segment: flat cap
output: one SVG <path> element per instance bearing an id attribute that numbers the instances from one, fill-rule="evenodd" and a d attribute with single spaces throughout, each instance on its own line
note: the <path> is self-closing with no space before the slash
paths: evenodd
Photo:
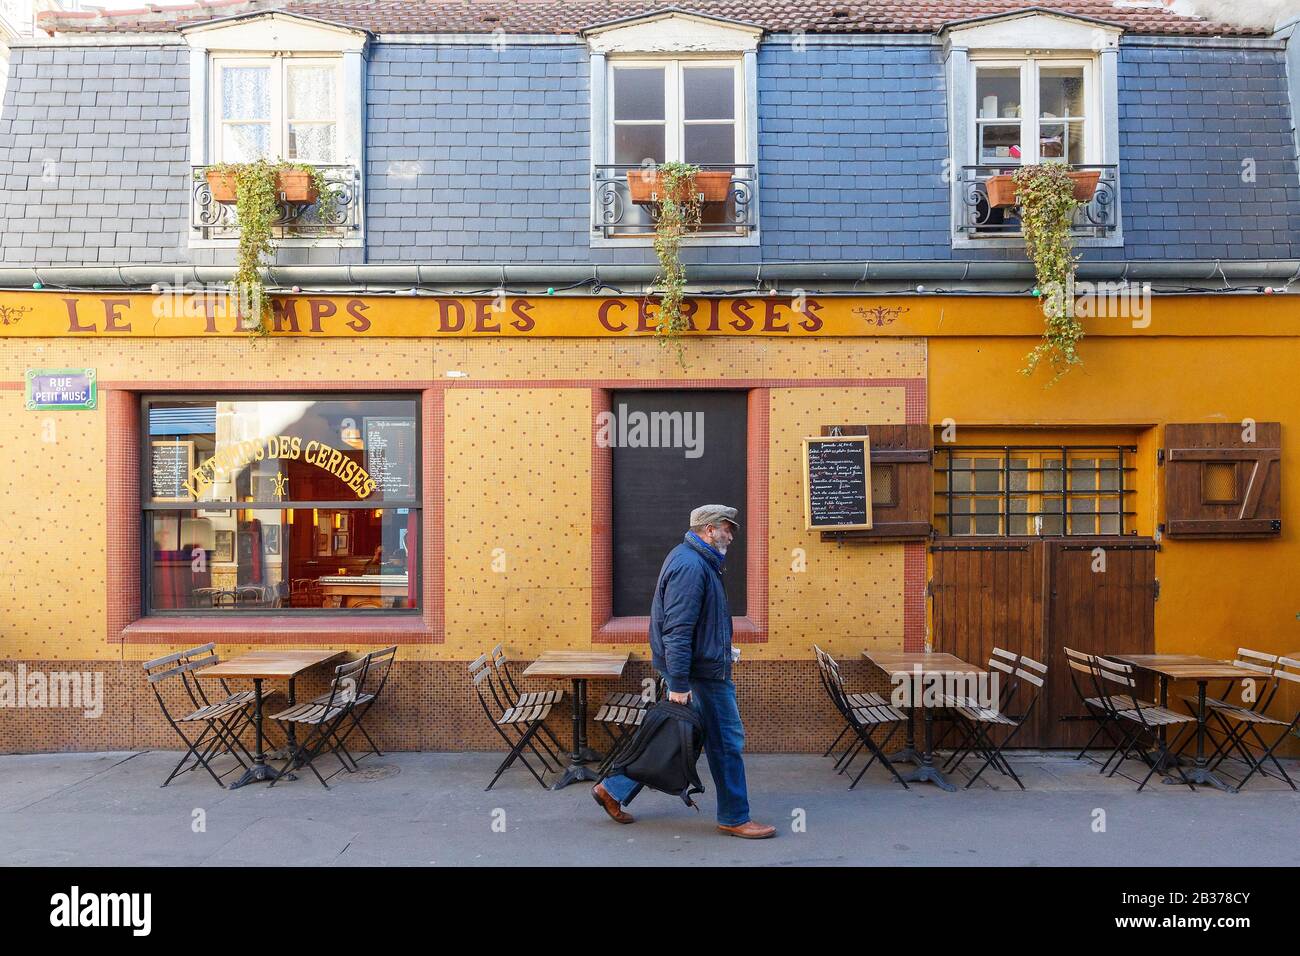
<path id="1" fill-rule="evenodd" d="M 709 524 L 718 525 L 723 519 L 739 529 L 738 512 L 736 508 L 715 504 L 711 504 L 698 507 L 691 512 L 689 526 L 693 528 Z"/>

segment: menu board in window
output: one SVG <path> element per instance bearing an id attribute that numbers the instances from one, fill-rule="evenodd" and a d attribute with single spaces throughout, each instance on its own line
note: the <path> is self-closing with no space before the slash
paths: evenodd
<path id="1" fill-rule="evenodd" d="M 870 460 L 869 438 L 865 436 L 832 436 L 804 438 L 804 493 L 806 529 L 820 531 L 871 529 Z"/>
<path id="2" fill-rule="evenodd" d="M 186 483 L 195 463 L 195 446 L 193 441 L 156 441 L 151 441 L 152 500 L 157 501 L 191 501 L 192 497 Z"/>
<path id="3" fill-rule="evenodd" d="M 418 449 L 415 417 L 367 417 L 363 419 L 364 443 L 367 470 L 385 499 L 414 499 L 416 495 L 416 459 Z"/>

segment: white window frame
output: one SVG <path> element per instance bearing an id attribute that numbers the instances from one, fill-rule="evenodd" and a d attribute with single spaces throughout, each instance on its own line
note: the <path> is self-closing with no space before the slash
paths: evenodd
<path id="1" fill-rule="evenodd" d="M 720 118 L 689 120 L 685 117 L 683 70 L 690 67 L 727 68 L 733 72 L 733 102 L 734 164 L 749 164 L 745 119 L 745 91 L 743 61 L 739 58 L 694 57 L 626 58 L 609 58 L 607 66 L 610 96 L 608 113 L 606 163 L 615 163 L 615 132 L 618 125 L 658 125 L 659 120 L 616 120 L 614 106 L 618 71 L 628 69 L 663 69 L 665 76 L 665 161 L 684 161 L 684 134 L 686 125 L 699 124 L 717 125 L 727 121 Z"/>
<path id="2" fill-rule="evenodd" d="M 222 153 L 224 143 L 223 126 L 227 121 L 222 115 L 222 94 L 221 71 L 227 67 L 269 67 L 271 108 L 269 121 L 271 132 L 268 158 L 272 161 L 279 159 L 294 162 L 313 162 L 287 156 L 289 118 L 287 99 L 287 72 L 291 66 L 327 66 L 333 70 L 334 94 L 335 156 L 327 164 L 338 164 L 344 118 L 341 95 L 342 57 L 302 56 L 269 56 L 251 53 L 214 55 L 211 59 L 210 99 L 208 109 L 211 125 L 212 163 L 232 161 Z"/>
<path id="3" fill-rule="evenodd" d="M 1033 55 L 1016 58 L 1001 56 L 971 56 L 967 81 L 970 103 L 969 118 L 970 139 L 967 161 L 968 165 L 1017 165 L 1038 163 L 1040 143 L 1039 71 L 1043 66 L 1082 67 L 1084 82 L 1084 164 L 1100 164 L 1103 151 L 1096 59 L 1073 55 Z M 977 91 L 977 72 L 983 68 L 1017 68 L 1020 72 L 1021 117 L 1021 158 L 991 161 L 980 161 L 978 129 L 981 121 Z"/>

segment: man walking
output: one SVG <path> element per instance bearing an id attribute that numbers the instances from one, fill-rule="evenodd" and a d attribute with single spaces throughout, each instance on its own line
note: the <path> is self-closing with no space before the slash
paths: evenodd
<path id="1" fill-rule="evenodd" d="M 692 704 L 704 724 L 706 757 L 717 792 L 718 830 L 747 840 L 774 837 L 776 827 L 755 823 L 750 818 L 743 759 L 744 730 L 736 703 L 735 685 L 731 679 L 732 655 L 732 622 L 722 578 L 724 556 L 739 526 L 737 509 L 720 505 L 706 505 L 693 510 L 685 540 L 669 553 L 660 571 L 652 603 L 649 636 L 654 668 L 666 679 L 670 701 Z M 635 819 L 623 809 L 641 789 L 641 784 L 621 774 L 610 776 L 593 788 L 592 795 L 613 820 L 627 825 Z"/>

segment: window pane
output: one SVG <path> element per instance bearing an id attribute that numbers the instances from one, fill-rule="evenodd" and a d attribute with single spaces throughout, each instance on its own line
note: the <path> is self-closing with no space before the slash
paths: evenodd
<path id="1" fill-rule="evenodd" d="M 1082 121 L 1072 121 L 1068 123 L 1054 123 L 1044 122 L 1040 124 L 1040 157 L 1045 160 L 1064 160 L 1072 164 L 1078 164 L 1084 162 L 1084 133 Z"/>
<path id="2" fill-rule="evenodd" d="M 1001 531 L 1001 523 L 1000 518 L 1002 502 L 998 499 L 982 499 L 975 499 L 976 526 L 975 533 L 981 535 L 998 535 Z"/>
<path id="3" fill-rule="evenodd" d="M 1085 117 L 1085 111 L 1083 93 L 1083 67 L 1042 66 L 1039 71 L 1039 103 L 1040 117 L 1049 119 L 1071 117 Z"/>
<path id="4" fill-rule="evenodd" d="M 734 70 L 730 68 L 697 68 L 683 68 L 684 118 L 688 120 L 701 119 L 735 119 L 734 94 Z"/>
<path id="5" fill-rule="evenodd" d="M 968 492 L 972 490 L 972 476 L 970 470 L 972 466 L 972 460 L 968 458 L 951 458 L 951 479 L 952 485 L 951 490 L 955 492 Z"/>
<path id="6" fill-rule="evenodd" d="M 684 161 L 688 163 L 701 164 L 730 164 L 735 162 L 735 129 L 733 124 L 691 124 L 684 127 Z"/>
<path id="7" fill-rule="evenodd" d="M 335 160 L 335 124 L 303 123 L 291 123 L 289 127 L 288 146 L 288 158 L 313 163 L 329 163 Z"/>
<path id="8" fill-rule="evenodd" d="M 665 127 L 661 125 L 617 125 L 615 129 L 615 163 L 639 165 L 648 160 L 656 164 L 666 162 L 665 141 Z"/>
<path id="9" fill-rule="evenodd" d="M 1071 459 L 1069 477 L 1071 490 L 1088 491 L 1095 491 L 1097 486 L 1096 459 Z"/>
<path id="10" fill-rule="evenodd" d="M 978 124 L 979 143 L 978 154 L 981 163 L 989 163 L 1008 160 L 1018 161 L 1021 156 L 1021 128 L 1019 124 Z"/>
<path id="11" fill-rule="evenodd" d="M 336 116 L 334 100 L 335 92 L 335 69 L 327 66 L 289 66 L 287 78 L 287 117 L 292 120 L 334 120 Z"/>
<path id="12" fill-rule="evenodd" d="M 975 460 L 975 491 L 986 493 L 995 493 L 1001 490 L 1001 474 L 1002 460 L 995 458 L 980 458 Z"/>
<path id="13" fill-rule="evenodd" d="M 1031 524 L 1027 514 L 1029 502 L 1026 497 L 1011 498 L 1010 503 L 1011 513 L 1008 517 L 1009 527 L 1008 533 L 1014 535 L 1026 535 L 1031 533 Z"/>
<path id="14" fill-rule="evenodd" d="M 1016 67 L 998 67 L 996 68 L 979 68 L 976 73 L 976 96 L 975 103 L 978 117 L 982 119 L 1021 118 L 1020 68 Z"/>
<path id="15" fill-rule="evenodd" d="M 1028 472 L 1029 462 L 1027 458 L 1012 458 L 1010 464 L 1010 487 L 1013 492 L 1025 492 L 1029 486 L 1028 482 L 1029 476 Z"/>
<path id="16" fill-rule="evenodd" d="M 266 123 L 244 124 L 223 123 L 222 158 L 224 162 L 244 162 L 269 157 L 270 147 L 270 125 Z"/>
<path id="17" fill-rule="evenodd" d="M 1120 459 L 1102 459 L 1099 463 L 1101 469 L 1099 486 L 1100 490 L 1113 491 L 1120 489 L 1121 470 Z"/>
<path id="18" fill-rule="evenodd" d="M 1058 491 L 1062 490 L 1061 474 L 1059 470 L 1061 466 L 1061 459 L 1048 458 L 1042 460 L 1042 467 L 1047 470 L 1042 473 L 1042 489 L 1049 491 Z"/>
<path id="19" fill-rule="evenodd" d="M 1079 498 L 1070 500 L 1070 534 L 1097 534 L 1097 518 L 1091 513 L 1096 511 L 1096 499 L 1088 498 Z"/>
<path id="20" fill-rule="evenodd" d="M 1103 512 L 1111 512 L 1100 517 L 1100 533 L 1105 534 L 1122 534 L 1122 516 L 1118 513 L 1122 506 L 1118 498 L 1104 498 L 1099 505 L 1099 510 Z"/>
<path id="21" fill-rule="evenodd" d="M 260 502 L 303 501 L 381 502 L 385 500 L 411 500 L 416 498 L 419 450 L 414 399 L 352 400 L 219 400 L 197 401 L 158 399 L 148 405 L 146 501 Z"/>
<path id="22" fill-rule="evenodd" d="M 622 68 L 614 70 L 614 120 L 665 120 L 665 71 L 661 68 Z"/>
<path id="23" fill-rule="evenodd" d="M 149 560 L 152 610 L 213 609 L 230 612 L 287 608 L 333 608 L 342 610 L 419 607 L 418 593 L 408 568 L 418 566 L 418 533 L 420 512 L 412 508 L 326 510 L 253 508 L 249 509 L 152 512 L 146 517 L 153 534 Z"/>
<path id="24" fill-rule="evenodd" d="M 256 119 L 268 120 L 271 114 L 270 71 L 265 65 L 244 67 L 222 67 L 221 75 L 222 118 L 243 120 Z"/>

